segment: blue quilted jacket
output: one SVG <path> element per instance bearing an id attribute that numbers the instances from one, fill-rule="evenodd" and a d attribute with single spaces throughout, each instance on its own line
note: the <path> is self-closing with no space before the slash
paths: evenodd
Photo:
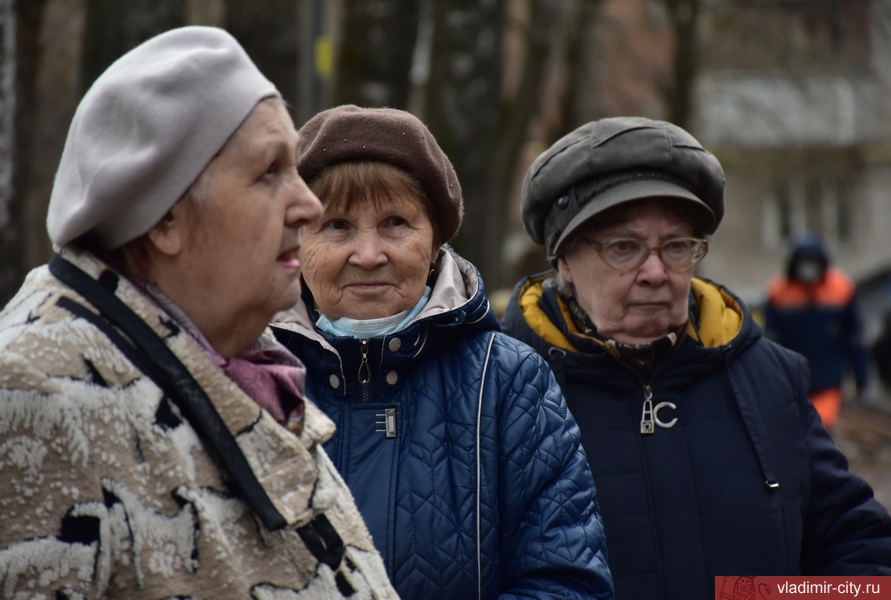
<path id="1" fill-rule="evenodd" d="M 337 424 L 337 432 L 325 447 L 353 494 L 399 594 L 403 599 L 540 598 L 613 598 L 612 582 L 606 559 L 604 535 L 592 478 L 580 441 L 579 430 L 546 363 L 528 346 L 501 334 L 476 269 L 449 249 L 440 260 L 439 275 L 426 308 L 405 330 L 368 341 L 323 335 L 310 324 L 318 317 L 307 289 L 301 303 L 274 327 L 277 337 L 304 361 L 308 370 L 307 393 Z"/>
<path id="2" fill-rule="evenodd" d="M 699 278 L 692 281 L 693 321 L 673 354 L 648 377 L 618 359 L 595 339 L 576 333 L 567 310 L 544 274 L 519 282 L 503 319 L 504 330 L 533 345 L 550 362 L 579 426 L 598 489 L 617 598 L 624 600 L 684 600 L 713 598 L 715 577 L 731 575 L 891 575 L 891 520 L 864 480 L 848 471 L 845 459 L 823 427 L 806 394 L 808 375 L 804 358 L 764 338 L 745 305 L 724 288 Z"/>

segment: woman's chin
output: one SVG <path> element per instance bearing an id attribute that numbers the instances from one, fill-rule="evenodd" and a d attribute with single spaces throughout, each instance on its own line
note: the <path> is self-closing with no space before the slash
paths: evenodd
<path id="1" fill-rule="evenodd" d="M 276 313 L 282 311 L 292 308 L 299 300 L 301 293 L 301 287 L 300 282 L 298 279 L 282 293 L 276 297 L 273 304 L 275 308 L 274 310 Z"/>
<path id="2" fill-rule="evenodd" d="M 622 343 L 637 345 L 647 344 L 655 341 L 667 335 L 673 328 L 666 323 L 665 326 L 642 326 L 638 328 L 629 328 L 612 336 L 608 336 Z"/>

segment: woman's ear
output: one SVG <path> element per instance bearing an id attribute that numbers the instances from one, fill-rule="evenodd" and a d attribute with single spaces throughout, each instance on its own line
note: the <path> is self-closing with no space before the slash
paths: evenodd
<path id="1" fill-rule="evenodd" d="M 564 281 L 570 284 L 574 283 L 571 270 L 565 258 L 561 256 L 557 260 L 557 269 L 561 276 Z"/>
<path id="2" fill-rule="evenodd" d="M 147 234 L 152 244 L 160 253 L 172 257 L 179 255 L 185 247 L 186 223 L 187 212 L 183 210 L 182 201 L 178 201 Z"/>

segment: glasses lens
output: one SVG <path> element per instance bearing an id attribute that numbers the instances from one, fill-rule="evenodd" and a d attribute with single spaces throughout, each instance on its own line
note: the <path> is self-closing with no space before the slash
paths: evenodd
<path id="1" fill-rule="evenodd" d="M 631 270 L 639 268 L 650 253 L 658 248 L 649 248 L 640 241 L 629 238 L 621 238 L 603 242 L 596 245 L 601 257 L 608 265 L 619 270 Z M 675 238 L 664 243 L 658 250 L 659 257 L 667 269 L 675 271 L 685 271 L 696 265 L 705 255 L 707 251 L 707 243 L 703 240 L 692 238 Z"/>
<path id="2" fill-rule="evenodd" d="M 632 239 L 618 239 L 606 242 L 601 247 L 601 256 L 606 263 L 613 267 L 618 269 L 635 268 L 646 250 L 645 246 L 641 243 Z"/>
<path id="3" fill-rule="evenodd" d="M 662 259 L 665 265 L 670 269 L 682 271 L 690 268 L 697 264 L 704 256 L 706 247 L 703 241 L 691 238 L 679 238 L 669 241 L 662 246 L 661 253 Z"/>
<path id="4" fill-rule="evenodd" d="M 666 266 L 672 269 L 685 269 L 690 267 L 693 254 L 693 246 L 696 241 L 689 239 L 675 239 L 667 242 L 661 247 L 661 257 Z"/>

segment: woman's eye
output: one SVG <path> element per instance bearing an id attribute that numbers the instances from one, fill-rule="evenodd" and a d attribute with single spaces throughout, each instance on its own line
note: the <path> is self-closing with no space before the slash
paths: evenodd
<path id="1" fill-rule="evenodd" d="M 392 227 L 398 227 L 406 224 L 407 220 L 399 216 L 392 216 L 387 220 L 387 224 Z"/>
<path id="2" fill-rule="evenodd" d="M 326 226 L 328 229 L 337 230 L 342 230 L 346 229 L 347 225 L 345 221 L 339 219 L 335 219 L 328 222 Z"/>
<path id="3" fill-rule="evenodd" d="M 610 247 L 613 252 L 622 253 L 632 253 L 636 251 L 639 246 L 636 242 L 629 240 L 619 240 L 612 243 Z"/>
<path id="4" fill-rule="evenodd" d="M 664 254 L 672 257 L 681 258 L 691 256 L 693 252 L 693 243 L 688 240 L 675 240 L 666 244 L 663 249 Z"/>
<path id="5" fill-rule="evenodd" d="M 668 243 L 664 247 L 666 251 L 673 252 L 683 252 L 688 249 L 689 243 L 685 241 L 681 240 L 676 240 Z"/>

